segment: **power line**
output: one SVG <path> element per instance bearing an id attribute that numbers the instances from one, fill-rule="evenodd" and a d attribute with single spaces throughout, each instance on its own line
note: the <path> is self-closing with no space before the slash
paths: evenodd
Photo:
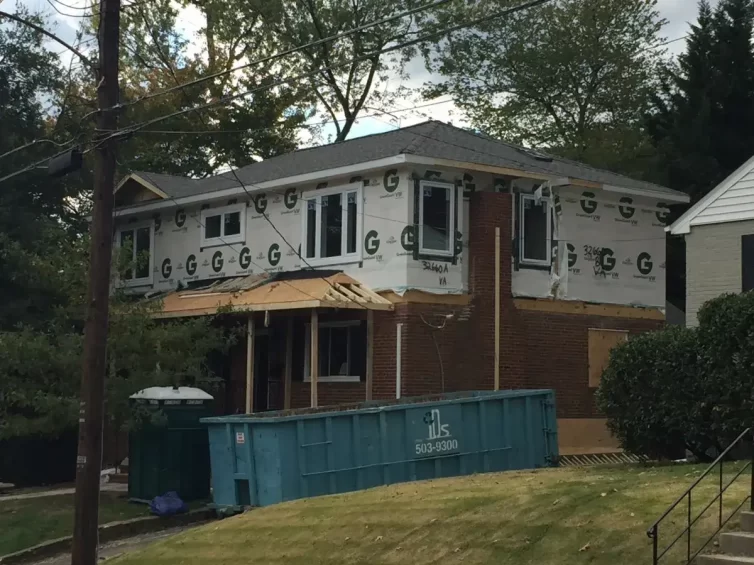
<path id="1" fill-rule="evenodd" d="M 294 47 L 249 63 L 242 64 L 224 71 L 220 71 L 158 92 L 148 94 L 133 101 L 119 104 L 112 109 L 130 106 L 174 91 L 199 84 L 254 66 L 273 61 L 300 51 L 340 39 L 379 25 L 385 24 L 428 9 L 435 8 L 454 0 L 437 0 L 432 2 L 377 21 L 373 21 L 331 36 L 303 45 Z M 528 3 L 534 5 L 547 2 L 552 0 L 536 0 Z M 350 64 L 359 60 L 353 60 L 345 64 Z M 324 68 L 317 72 L 329 69 Z"/>
<path id="2" fill-rule="evenodd" d="M 47 0 L 47 2 L 57 13 L 66 17 L 77 18 L 90 18 L 94 16 L 94 13 L 82 14 L 71 14 L 64 12 L 58 8 L 52 0 Z M 62 2 L 61 5 L 65 5 Z M 70 8 L 72 6 L 66 6 Z"/>
<path id="3" fill-rule="evenodd" d="M 383 54 L 395 51 L 469 27 L 497 18 L 552 1 L 553 0 L 532 0 L 523 4 L 503 10 L 491 15 L 476 19 L 447 28 L 426 34 L 420 37 L 372 52 L 363 55 L 341 63 L 324 67 L 292 77 L 278 80 L 246 91 L 222 97 L 221 99 L 190 108 L 170 113 L 115 132 L 104 138 L 100 143 L 104 142 L 114 137 L 123 137 L 134 133 L 150 125 L 191 112 L 227 105 L 231 101 L 245 97 L 260 91 L 266 90 L 318 75 L 323 71 L 334 69 L 379 56 Z M 125 105 L 116 105 L 110 109 L 115 109 Z M 183 86 L 172 89 L 173 91 L 186 86 Z"/>

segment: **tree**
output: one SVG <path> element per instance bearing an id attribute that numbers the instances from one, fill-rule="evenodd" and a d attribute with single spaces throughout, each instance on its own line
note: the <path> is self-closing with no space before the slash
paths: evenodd
<path id="1" fill-rule="evenodd" d="M 754 144 L 754 50 L 752 46 L 754 7 L 751 0 L 722 0 L 713 12 L 707 0 L 700 2 L 697 22 L 692 27 L 685 53 L 679 57 L 678 66 L 667 71 L 663 86 L 654 98 L 654 104 L 648 118 L 649 131 L 660 158 L 661 171 L 668 186 L 688 193 L 695 202 L 751 157 Z"/>
<path id="2" fill-rule="evenodd" d="M 659 34 L 664 23 L 656 9 L 656 0 L 555 0 L 544 5 L 496 18 L 474 28 L 456 32 L 448 39 L 423 48 L 428 71 L 442 76 L 442 81 L 427 86 L 426 96 L 452 95 L 455 103 L 465 112 L 473 126 L 493 135 L 529 146 L 544 148 L 559 154 L 598 166 L 643 176 L 649 154 L 642 122 L 662 52 L 653 48 L 661 42 Z M 473 8 L 451 4 L 432 15 L 428 22 L 440 28 L 456 21 L 493 13 L 515 4 L 505 0 L 483 0 Z"/>
<path id="3" fill-rule="evenodd" d="M 346 139 L 360 112 L 365 108 L 382 106 L 404 93 L 406 89 L 394 86 L 388 94 L 387 89 L 390 74 L 393 80 L 405 78 L 406 54 L 382 55 L 376 54 L 391 43 L 403 41 L 412 30 L 414 18 L 404 17 L 334 41 L 325 42 L 286 56 L 275 64 L 276 71 L 286 76 L 316 73 L 302 83 L 308 95 L 306 101 L 331 120 L 336 130 L 335 142 Z M 211 0 L 197 3 L 203 9 L 207 19 L 207 31 L 212 26 L 229 30 L 245 44 L 242 53 L 251 58 L 268 53 L 281 53 L 364 25 L 400 14 L 414 4 L 413 0 L 270 0 L 254 0 L 244 3 L 229 3 Z M 375 54 L 355 63 L 351 60 Z M 242 31 L 237 28 L 242 25 L 247 27 Z"/>

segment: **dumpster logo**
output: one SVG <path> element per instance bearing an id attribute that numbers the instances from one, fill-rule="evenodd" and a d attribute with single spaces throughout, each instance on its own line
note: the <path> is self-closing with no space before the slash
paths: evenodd
<path id="1" fill-rule="evenodd" d="M 449 424 L 442 424 L 441 422 L 439 409 L 434 409 L 426 413 L 423 419 L 424 423 L 428 425 L 428 440 L 434 440 L 451 436 L 449 429 Z"/>

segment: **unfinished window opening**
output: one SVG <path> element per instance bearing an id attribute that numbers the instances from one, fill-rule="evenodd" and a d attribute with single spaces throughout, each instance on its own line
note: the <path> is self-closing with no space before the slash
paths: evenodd
<path id="1" fill-rule="evenodd" d="M 357 244 L 361 238 L 363 212 L 362 184 L 355 183 L 346 186 L 313 192 L 310 196 L 303 196 L 306 203 L 306 212 L 303 216 L 302 237 L 303 254 L 311 264 L 321 265 L 361 261 L 361 246 Z"/>
<path id="2" fill-rule="evenodd" d="M 243 243 L 245 239 L 245 206 L 242 204 L 220 208 L 203 210 L 201 214 L 202 231 L 201 246 L 204 247 L 237 243 Z"/>
<path id="3" fill-rule="evenodd" d="M 453 235 L 455 222 L 455 196 L 456 188 L 454 184 L 423 181 L 419 185 L 420 190 L 419 201 L 419 253 L 423 255 L 429 255 L 452 256 L 454 251 L 453 243 L 454 239 Z"/>
<path id="4" fill-rule="evenodd" d="M 323 382 L 359 382 L 364 375 L 366 364 L 366 335 L 364 325 L 359 321 L 345 321 L 343 322 L 329 322 L 321 323 L 319 329 L 319 372 L 318 381 Z M 304 366 L 304 382 L 310 382 L 311 340 L 311 324 L 306 324 Z"/>
<path id="5" fill-rule="evenodd" d="M 628 340 L 628 331 L 620 330 L 596 329 L 589 329 L 588 340 L 589 374 L 589 388 L 597 388 L 600 386 L 602 374 L 607 367 L 609 362 L 611 350 L 618 345 Z"/>
<path id="6" fill-rule="evenodd" d="M 117 241 L 120 251 L 124 255 L 127 266 L 121 274 L 121 279 L 124 284 L 131 285 L 148 284 L 152 281 L 153 249 L 152 223 L 128 226 L 119 230 Z"/>
<path id="7" fill-rule="evenodd" d="M 552 237 L 551 208 L 549 199 L 545 198 L 537 199 L 534 195 L 522 194 L 520 198 L 519 223 L 519 262 L 524 265 L 551 266 L 551 247 Z"/>

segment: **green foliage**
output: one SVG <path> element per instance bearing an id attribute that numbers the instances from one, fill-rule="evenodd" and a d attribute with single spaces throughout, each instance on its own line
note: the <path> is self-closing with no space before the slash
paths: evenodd
<path id="1" fill-rule="evenodd" d="M 700 3 L 698 20 L 692 27 L 686 51 L 679 59 L 677 68 L 671 68 L 666 74 L 663 87 L 654 98 L 653 109 L 648 118 L 649 131 L 660 158 L 664 181 L 668 186 L 689 193 L 695 202 L 748 159 L 754 142 L 754 49 L 751 42 L 754 37 L 754 5 L 751 0 L 721 0 L 714 11 L 705 0 Z"/>
<path id="2" fill-rule="evenodd" d="M 687 444 L 688 425 L 696 425 L 693 414 L 698 396 L 699 379 L 697 355 L 697 332 L 693 329 L 675 327 L 661 331 L 643 334 L 632 338 L 612 351 L 609 365 L 603 374 L 597 398 L 600 410 L 607 416 L 609 429 L 625 449 L 633 453 L 662 458 L 677 456 Z"/>
<path id="3" fill-rule="evenodd" d="M 642 177 L 651 167 L 651 155 L 642 122 L 662 54 L 661 50 L 650 48 L 662 42 L 659 33 L 664 22 L 658 15 L 655 0 L 556 0 L 542 6 L 495 19 L 476 28 L 455 32 L 450 39 L 427 45 L 423 48 L 428 70 L 442 76 L 443 81 L 428 86 L 428 96 L 452 95 L 455 103 L 463 109 L 473 125 L 492 135 L 529 146 L 546 148 L 563 156 Z M 484 0 L 469 7 L 468 3 L 450 3 L 428 18 L 427 25 L 442 27 L 495 12 L 519 3 L 506 0 Z"/>
<path id="4" fill-rule="evenodd" d="M 609 365 L 603 374 L 598 396 L 598 405 L 608 418 L 608 426 L 625 448 L 632 452 L 657 457 L 676 456 L 678 447 L 685 447 L 703 460 L 727 447 L 743 430 L 754 423 L 754 293 L 735 294 L 723 295 L 708 302 L 698 311 L 699 327 L 695 329 L 675 327 L 635 337 L 612 351 Z"/>

